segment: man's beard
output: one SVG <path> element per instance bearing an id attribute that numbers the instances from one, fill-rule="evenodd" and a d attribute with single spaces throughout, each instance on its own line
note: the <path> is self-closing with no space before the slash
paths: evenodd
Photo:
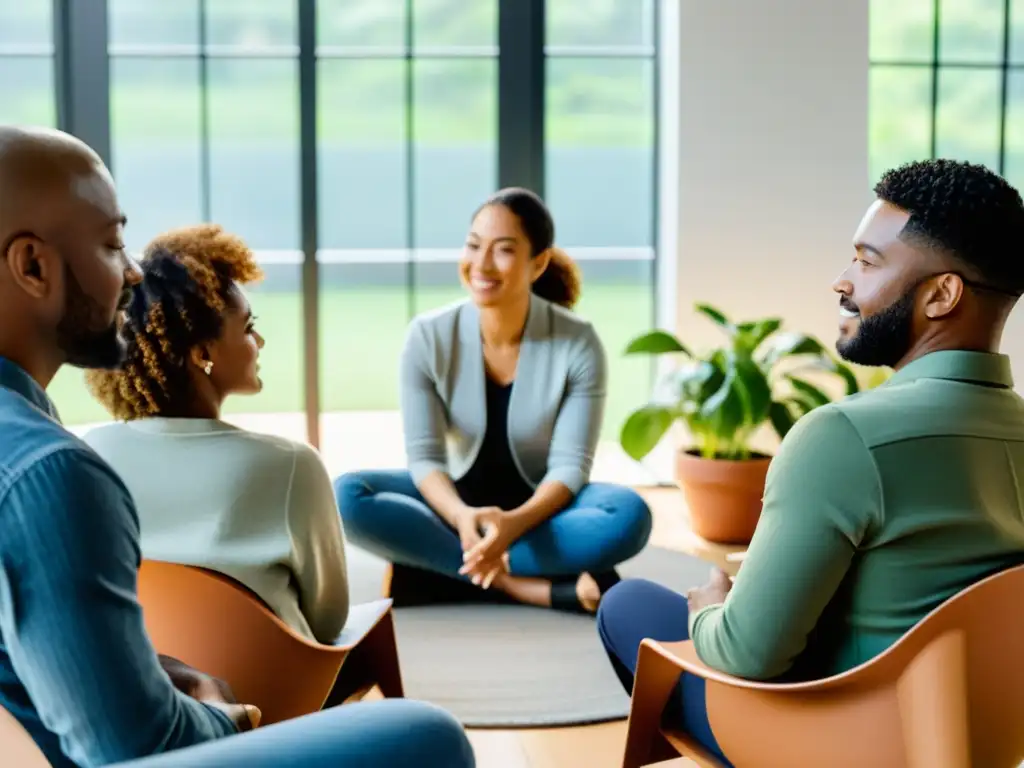
<path id="1" fill-rule="evenodd" d="M 96 301 L 87 295 L 69 267 L 65 265 L 66 300 L 64 314 L 57 327 L 57 342 L 65 357 L 67 363 L 78 368 L 91 369 L 118 369 L 124 364 L 126 353 L 126 344 L 120 335 L 116 318 L 108 324 L 104 319 L 105 313 Z M 130 288 L 126 288 L 118 309 L 124 308 L 130 298 Z"/>
<path id="2" fill-rule="evenodd" d="M 921 283 L 917 282 L 907 288 L 900 298 L 881 311 L 867 317 L 861 316 L 856 334 L 850 338 L 837 340 L 836 349 L 842 358 L 852 363 L 867 366 L 895 367 L 905 356 L 911 348 L 914 306 L 916 291 Z"/>

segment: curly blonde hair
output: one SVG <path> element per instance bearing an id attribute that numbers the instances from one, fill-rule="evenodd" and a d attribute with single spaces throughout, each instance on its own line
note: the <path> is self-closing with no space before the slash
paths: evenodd
<path id="1" fill-rule="evenodd" d="M 128 344 L 125 364 L 118 370 L 93 370 L 86 373 L 86 383 L 91 393 L 115 419 L 124 421 L 169 414 L 186 405 L 192 393 L 188 367 L 191 351 L 196 345 L 219 338 L 229 300 L 228 294 L 235 284 L 249 284 L 262 279 L 263 273 L 249 247 L 238 237 L 211 223 L 172 230 L 157 237 L 146 247 L 140 262 L 143 279 L 133 290 L 133 296 L 121 334 Z"/>

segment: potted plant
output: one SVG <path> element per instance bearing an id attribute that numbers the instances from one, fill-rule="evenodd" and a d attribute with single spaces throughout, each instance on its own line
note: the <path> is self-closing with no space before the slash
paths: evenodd
<path id="1" fill-rule="evenodd" d="M 801 416 L 831 401 L 829 394 L 804 376 L 811 371 L 839 377 L 846 395 L 860 390 L 855 372 L 830 354 L 818 340 L 807 334 L 783 331 L 781 318 L 735 323 L 710 305 L 698 304 L 695 309 L 718 325 L 725 332 L 726 343 L 704 355 L 696 355 L 672 334 L 657 329 L 631 340 L 625 354 L 680 355 L 687 362 L 670 376 L 670 402 L 648 404 L 631 413 L 623 425 L 619 440 L 626 453 L 638 461 L 645 457 L 677 421 L 684 423 L 693 444 L 677 452 L 675 472 L 689 507 L 693 531 L 708 541 L 737 544 L 749 542 L 759 517 L 770 456 L 754 451 L 750 443 L 756 431 L 769 422 L 781 440 Z"/>

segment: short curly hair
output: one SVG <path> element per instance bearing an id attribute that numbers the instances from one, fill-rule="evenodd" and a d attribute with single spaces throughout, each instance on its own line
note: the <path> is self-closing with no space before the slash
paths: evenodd
<path id="1" fill-rule="evenodd" d="M 92 370 L 85 375 L 91 393 L 115 419 L 125 421 L 174 413 L 186 405 L 192 393 L 188 368 L 191 351 L 196 345 L 219 338 L 229 303 L 229 294 L 235 284 L 249 284 L 262 279 L 263 273 L 249 247 L 237 236 L 227 233 L 218 225 L 204 224 L 169 231 L 155 238 L 146 248 L 140 262 L 143 279 L 133 290 L 133 295 L 121 333 L 127 344 L 126 362 L 119 370 Z"/>
<path id="2" fill-rule="evenodd" d="M 1004 179 L 984 166 L 946 159 L 936 159 L 909 163 L 885 173 L 875 187 L 877 197 L 909 213 L 910 217 L 903 235 L 944 252 L 964 264 L 984 284 L 998 291 L 1018 296 L 1024 292 L 1024 261 L 1014 253 L 1024 240 L 1024 204 L 1018 191 Z"/>

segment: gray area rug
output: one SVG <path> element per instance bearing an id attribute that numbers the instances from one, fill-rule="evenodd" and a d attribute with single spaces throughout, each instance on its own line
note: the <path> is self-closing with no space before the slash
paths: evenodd
<path id="1" fill-rule="evenodd" d="M 456 716 L 467 727 L 549 727 L 601 722 L 626 718 L 630 701 L 612 670 L 598 638 L 594 618 L 522 606 L 456 605 L 404 608 L 395 611 L 400 661 L 407 697 L 438 704 Z M 711 565 L 686 554 L 650 547 L 619 569 L 623 577 L 643 577 L 681 592 L 706 582 Z M 384 562 L 349 544 L 347 551 L 353 604 L 380 598 L 385 566 Z"/>

